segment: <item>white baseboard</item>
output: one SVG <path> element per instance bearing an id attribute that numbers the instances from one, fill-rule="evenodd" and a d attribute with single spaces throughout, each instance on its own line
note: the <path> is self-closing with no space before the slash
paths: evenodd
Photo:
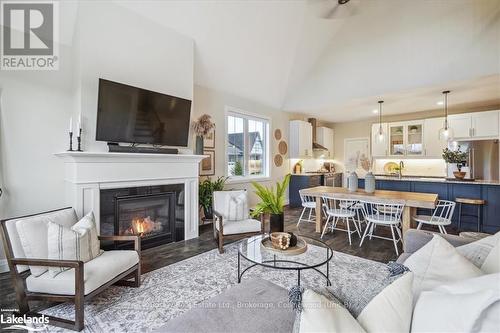
<path id="1" fill-rule="evenodd" d="M 9 270 L 8 264 L 6 259 L 1 259 L 0 262 L 0 273 L 8 272 Z"/>

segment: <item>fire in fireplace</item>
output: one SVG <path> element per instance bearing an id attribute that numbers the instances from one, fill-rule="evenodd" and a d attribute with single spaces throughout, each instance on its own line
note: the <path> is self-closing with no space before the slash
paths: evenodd
<path id="1" fill-rule="evenodd" d="M 163 229 L 162 223 L 154 220 L 149 216 L 144 218 L 136 217 L 131 222 L 131 226 L 125 231 L 124 235 L 140 235 L 141 237 L 150 235 L 156 233 L 161 233 Z"/>

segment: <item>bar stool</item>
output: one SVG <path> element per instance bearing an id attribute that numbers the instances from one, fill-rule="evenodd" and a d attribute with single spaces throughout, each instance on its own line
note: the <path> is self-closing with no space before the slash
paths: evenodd
<path id="1" fill-rule="evenodd" d="M 468 216 L 477 217 L 477 231 L 480 232 L 482 231 L 482 216 L 481 212 L 482 210 L 482 206 L 486 204 L 486 201 L 482 199 L 460 198 L 457 197 L 455 200 L 458 204 L 459 211 L 458 212 L 458 229 L 460 232 L 461 228 L 462 206 L 464 204 L 470 205 L 477 206 L 477 216 L 473 215 L 465 215 L 464 213 L 464 216 Z"/>

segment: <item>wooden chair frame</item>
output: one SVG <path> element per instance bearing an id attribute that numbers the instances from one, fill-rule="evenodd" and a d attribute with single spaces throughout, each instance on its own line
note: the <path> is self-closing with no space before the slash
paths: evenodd
<path id="1" fill-rule="evenodd" d="M 83 261 L 71 260 L 59 260 L 27 258 L 15 258 L 7 230 L 6 223 L 11 220 L 30 217 L 66 209 L 69 207 L 61 209 L 55 210 L 38 214 L 29 215 L 0 221 L 0 230 L 12 281 L 15 289 L 19 312 L 15 315 L 37 317 L 41 316 L 41 313 L 30 311 L 28 302 L 34 300 L 40 301 L 65 302 L 71 302 L 75 304 L 75 321 L 44 315 L 49 318 L 49 324 L 55 326 L 77 331 L 81 331 L 84 327 L 84 302 L 90 299 L 103 291 L 112 285 L 118 285 L 134 287 L 140 287 L 140 282 L 141 268 L 140 264 L 141 260 L 141 240 L 139 236 L 99 236 L 99 240 L 114 241 L 118 242 L 125 241 L 134 241 L 134 250 L 139 254 L 139 263 L 99 287 L 87 295 L 84 294 L 84 265 Z M 29 292 L 26 287 L 25 280 L 30 274 L 26 274 L 26 271 L 19 273 L 17 269 L 18 265 L 42 266 L 55 267 L 75 268 L 75 295 L 66 295 Z M 134 281 L 129 281 L 132 277 Z"/>
<path id="2" fill-rule="evenodd" d="M 223 215 L 218 212 L 214 210 L 213 213 L 214 217 L 213 224 L 214 239 L 215 239 L 218 245 L 219 252 L 220 254 L 224 253 L 223 245 L 224 243 L 224 237 L 233 236 L 237 236 L 248 237 L 264 233 L 265 220 L 264 219 L 264 214 L 260 215 L 261 228 L 260 232 L 236 233 L 238 234 L 224 235 L 223 232 Z M 218 230 L 216 224 L 219 222 L 220 226 Z"/>

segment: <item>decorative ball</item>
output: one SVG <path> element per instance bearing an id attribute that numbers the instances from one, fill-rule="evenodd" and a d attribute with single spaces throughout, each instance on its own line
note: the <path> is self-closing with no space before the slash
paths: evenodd
<path id="1" fill-rule="evenodd" d="M 287 233 L 290 235 L 289 245 L 290 247 L 294 247 L 297 246 L 297 240 L 298 242 L 297 236 L 292 233 L 294 232 L 292 232 Z"/>

